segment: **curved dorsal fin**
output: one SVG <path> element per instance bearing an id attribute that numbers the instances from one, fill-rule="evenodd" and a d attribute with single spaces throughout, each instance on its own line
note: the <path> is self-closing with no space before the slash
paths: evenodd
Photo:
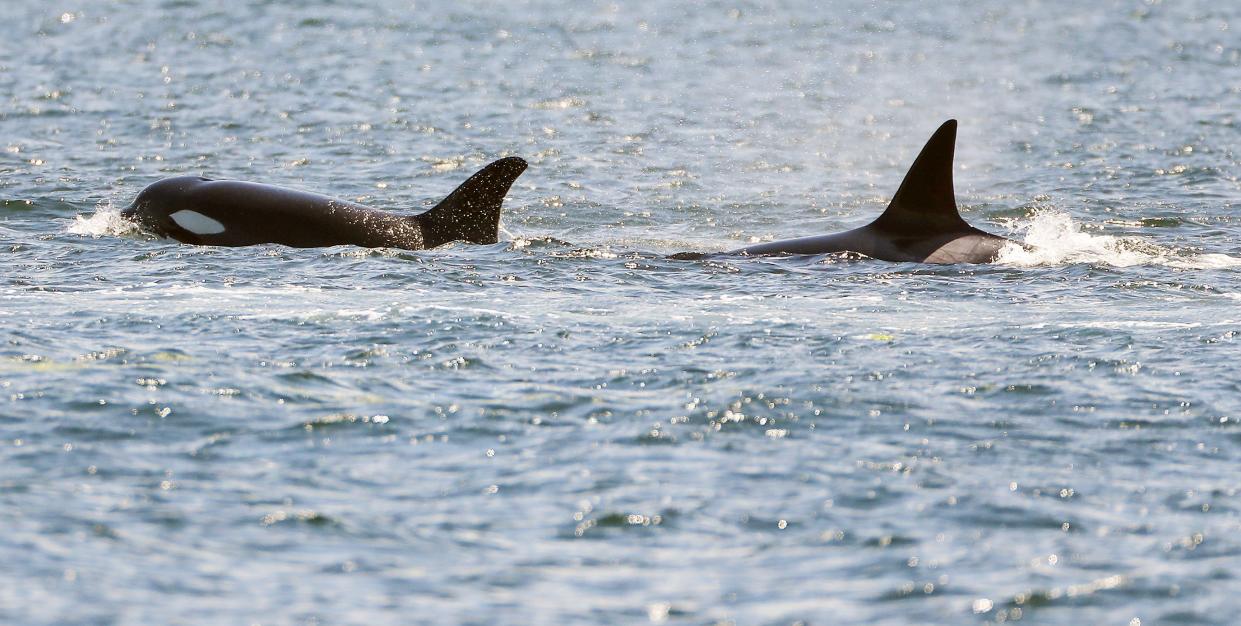
<path id="1" fill-rule="evenodd" d="M 429 248 L 437 247 L 451 241 L 467 241 L 478 244 L 493 244 L 497 242 L 502 203 L 512 184 L 527 167 L 527 162 L 518 157 L 508 157 L 492 162 L 474 174 L 432 209 L 410 218 L 420 224 L 424 247 Z"/>
<path id="2" fill-rule="evenodd" d="M 899 188 L 884 212 L 872 225 L 888 231 L 926 234 L 930 233 L 966 229 L 970 228 L 959 215 L 955 201 L 952 173 L 957 124 L 956 120 L 949 120 L 942 124 L 927 142 L 906 174 Z"/>

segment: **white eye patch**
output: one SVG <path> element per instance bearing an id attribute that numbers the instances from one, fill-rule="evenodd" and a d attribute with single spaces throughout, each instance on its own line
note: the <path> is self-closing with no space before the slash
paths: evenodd
<path id="1" fill-rule="evenodd" d="M 220 222 L 195 211 L 187 210 L 182 210 L 170 214 L 169 217 L 180 227 L 192 233 L 200 235 L 218 234 L 225 231 L 224 225 Z"/>

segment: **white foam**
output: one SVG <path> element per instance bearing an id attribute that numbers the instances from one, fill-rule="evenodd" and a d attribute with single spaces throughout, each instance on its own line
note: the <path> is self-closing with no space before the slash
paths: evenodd
<path id="1" fill-rule="evenodd" d="M 66 229 L 69 234 L 82 235 L 94 237 L 127 235 L 138 231 L 137 225 L 123 217 L 120 211 L 109 206 L 98 207 L 94 214 L 87 216 L 77 215 Z"/>
<path id="2" fill-rule="evenodd" d="M 1181 269 L 1215 269 L 1241 266 L 1241 258 L 1220 254 L 1194 254 L 1163 247 L 1140 238 L 1087 233 L 1066 213 L 1058 211 L 1039 211 L 1028 222 L 1016 225 L 1022 236 L 1021 240 L 1028 248 L 1013 244 L 1006 245 L 1000 253 L 997 263 L 1026 267 L 1083 263 L 1123 267 L 1139 265 L 1160 265 Z"/>
<path id="3" fill-rule="evenodd" d="M 200 213 L 189 210 L 182 210 L 170 214 L 169 217 L 180 227 L 190 232 L 198 235 L 219 234 L 225 232 L 225 227 L 221 222 Z"/>

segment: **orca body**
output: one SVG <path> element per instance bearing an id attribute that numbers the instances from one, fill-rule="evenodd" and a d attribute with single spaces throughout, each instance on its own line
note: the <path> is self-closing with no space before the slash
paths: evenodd
<path id="1" fill-rule="evenodd" d="M 493 162 L 474 174 L 436 206 L 422 214 L 410 216 L 391 214 L 345 200 L 262 184 L 187 176 L 164 179 L 146 187 L 122 214 L 150 232 L 185 243 L 218 246 L 242 246 L 271 243 L 297 247 L 317 247 L 347 244 L 364 247 L 390 247 L 414 250 L 432 248 L 457 240 L 486 245 L 497 241 L 502 201 L 513 183 L 528 165 L 522 158 L 510 157 Z"/>
<path id="2" fill-rule="evenodd" d="M 949 119 L 930 138 L 914 162 L 884 213 L 866 226 L 840 233 L 799 238 L 749 246 L 726 253 L 736 255 L 820 254 L 850 252 L 885 261 L 935 263 L 987 263 L 996 260 L 1001 250 L 1010 240 L 990 234 L 969 225 L 960 217 L 955 200 L 952 172 L 957 122 Z"/>

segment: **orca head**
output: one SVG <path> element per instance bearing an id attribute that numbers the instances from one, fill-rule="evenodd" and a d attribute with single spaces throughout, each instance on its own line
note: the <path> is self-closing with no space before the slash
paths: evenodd
<path id="1" fill-rule="evenodd" d="M 195 210 L 196 205 L 192 197 L 192 192 L 201 185 L 213 180 L 198 176 L 181 176 L 161 180 L 144 188 L 129 207 L 122 211 L 122 216 L 137 223 L 143 229 L 162 236 L 167 236 L 187 232 L 194 235 L 215 234 L 223 231 L 223 225 Z"/>

